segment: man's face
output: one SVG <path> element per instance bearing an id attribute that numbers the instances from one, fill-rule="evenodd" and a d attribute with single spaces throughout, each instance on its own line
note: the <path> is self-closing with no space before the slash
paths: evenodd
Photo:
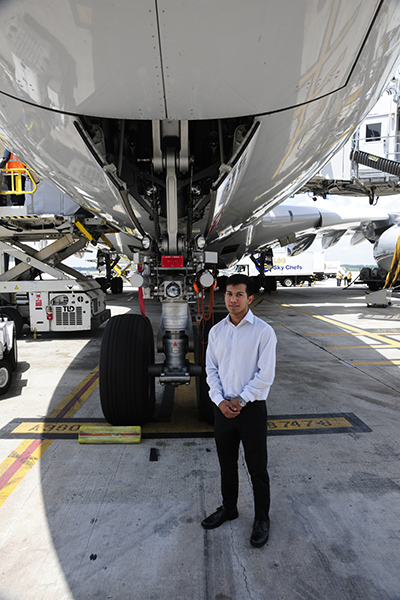
<path id="1" fill-rule="evenodd" d="M 247 312 L 249 305 L 252 301 L 254 297 L 252 296 L 248 296 L 246 290 L 246 284 L 238 284 L 236 285 L 228 285 L 226 289 L 225 296 L 225 304 L 228 311 L 230 315 L 239 318 L 243 318 Z"/>

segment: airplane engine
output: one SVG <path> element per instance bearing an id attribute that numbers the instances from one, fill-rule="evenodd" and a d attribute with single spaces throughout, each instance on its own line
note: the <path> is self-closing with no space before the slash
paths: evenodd
<path id="1" fill-rule="evenodd" d="M 400 236 L 400 224 L 395 224 L 380 235 L 374 246 L 373 252 L 374 258 L 378 265 L 387 272 L 390 270 L 397 243 Z"/>

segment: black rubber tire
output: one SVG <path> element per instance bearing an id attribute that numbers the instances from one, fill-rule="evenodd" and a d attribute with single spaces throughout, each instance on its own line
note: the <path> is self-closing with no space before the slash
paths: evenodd
<path id="1" fill-rule="evenodd" d="M 18 339 L 21 336 L 22 330 L 24 324 L 24 320 L 18 310 L 11 306 L 2 306 L 0 309 L 0 317 L 6 317 L 10 320 L 13 320 L 15 324 L 16 336 Z"/>
<path id="2" fill-rule="evenodd" d="M 95 279 L 104 293 L 106 293 L 106 292 L 108 288 L 108 283 L 106 277 L 97 277 Z"/>
<path id="3" fill-rule="evenodd" d="M 216 324 L 226 317 L 227 313 L 215 312 L 213 322 L 212 319 L 204 322 L 204 331 L 203 328 L 203 323 L 200 324 L 199 329 L 199 337 L 197 345 L 198 361 L 202 368 L 202 374 L 198 377 L 197 392 L 197 400 L 198 418 L 200 421 L 204 421 L 210 424 L 214 424 L 214 414 L 213 403 L 209 396 L 209 387 L 206 381 L 205 361 L 206 357 L 206 352 L 209 332 L 212 326 Z"/>
<path id="4" fill-rule="evenodd" d="M 257 275 L 252 277 L 253 295 L 259 292 L 261 287 L 262 282 L 262 278 L 261 275 Z"/>
<path id="5" fill-rule="evenodd" d="M 111 281 L 110 285 L 111 291 L 114 294 L 121 294 L 123 290 L 123 279 L 120 277 L 114 277 Z"/>
<path id="6" fill-rule="evenodd" d="M 294 286 L 294 280 L 292 278 L 288 277 L 287 277 L 282 280 L 282 286 L 286 287 L 290 287 Z"/>
<path id="7" fill-rule="evenodd" d="M 101 407 L 106 420 L 113 425 L 142 425 L 150 419 L 154 411 L 155 405 L 155 378 L 148 375 L 148 366 L 154 363 L 154 341 L 151 323 L 147 317 L 130 313 L 113 317 L 107 323 L 103 336 L 100 353 L 100 367 L 99 378 Z"/>
<path id="8" fill-rule="evenodd" d="M 10 363 L 6 359 L 0 360 L 0 395 L 5 394 L 8 390 L 11 384 L 12 376 L 12 371 Z"/>

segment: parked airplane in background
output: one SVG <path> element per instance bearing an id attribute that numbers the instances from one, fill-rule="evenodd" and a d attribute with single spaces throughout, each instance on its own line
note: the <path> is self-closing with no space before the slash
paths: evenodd
<path id="1" fill-rule="evenodd" d="M 149 321 L 141 315 L 114 316 L 105 328 L 100 360 L 100 393 L 104 415 L 113 424 L 142 423 L 151 416 L 154 405 L 154 375 L 163 383 L 184 384 L 201 369 L 185 359 L 194 342 L 188 305 L 196 296 L 196 290 L 214 285 L 212 267 L 218 263 L 227 264 L 256 249 L 262 239 L 262 218 L 271 218 L 280 203 L 301 188 L 343 144 L 374 105 L 393 71 L 400 54 L 400 4 L 395 0 L 305 0 L 257 1 L 225 0 L 190 3 L 179 0 L 125 0 L 116 4 L 99 0 L 71 0 L 67 3 L 17 0 L 0 5 L 0 131 L 6 145 L 79 204 L 102 217 L 129 239 L 129 247 L 142 267 L 141 280 L 145 295 L 161 300 L 160 346 L 166 355 L 163 365 L 154 365 L 153 335 Z"/>

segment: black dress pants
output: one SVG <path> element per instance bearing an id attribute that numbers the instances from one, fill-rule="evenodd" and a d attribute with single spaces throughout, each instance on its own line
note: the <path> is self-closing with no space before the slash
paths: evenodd
<path id="1" fill-rule="evenodd" d="M 236 418 L 229 419 L 223 415 L 219 408 L 214 405 L 215 420 L 214 425 L 215 438 L 221 473 L 221 489 L 224 507 L 228 512 L 237 506 L 239 486 L 238 469 L 239 442 L 242 441 L 247 466 L 252 482 L 254 498 L 255 519 L 268 520 L 270 504 L 270 490 L 269 477 L 267 469 L 267 410 L 265 401 L 255 401 L 247 404 Z"/>

